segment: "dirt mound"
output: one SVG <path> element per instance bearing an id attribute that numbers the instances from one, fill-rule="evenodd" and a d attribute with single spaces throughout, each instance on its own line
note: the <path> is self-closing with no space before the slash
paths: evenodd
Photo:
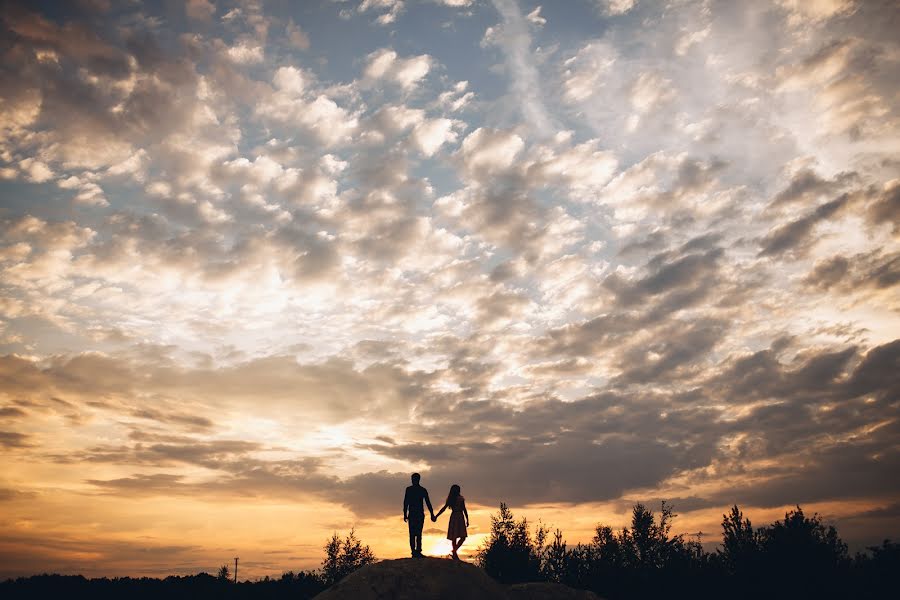
<path id="1" fill-rule="evenodd" d="M 445 559 L 429 558 L 407 559 L 381 561 L 359 569 L 317 596 L 315 600 L 373 600 L 377 599 L 406 600 L 458 600 L 462 598 L 469 600 L 596 600 L 597 596 L 589 592 L 578 591 L 558 584 L 535 583 L 506 586 L 497 583 L 482 570 L 472 564 Z"/>

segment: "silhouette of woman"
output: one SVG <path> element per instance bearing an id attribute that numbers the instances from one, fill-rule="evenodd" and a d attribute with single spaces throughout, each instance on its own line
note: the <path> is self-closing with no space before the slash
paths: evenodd
<path id="1" fill-rule="evenodd" d="M 447 538 L 452 542 L 452 558 L 455 560 L 460 560 L 457 552 L 467 537 L 467 528 L 469 524 L 469 517 L 465 504 L 465 500 L 461 493 L 460 485 L 454 484 L 451 487 L 444 506 L 440 510 L 432 519 L 434 522 L 449 506 L 451 513 L 448 528 Z"/>

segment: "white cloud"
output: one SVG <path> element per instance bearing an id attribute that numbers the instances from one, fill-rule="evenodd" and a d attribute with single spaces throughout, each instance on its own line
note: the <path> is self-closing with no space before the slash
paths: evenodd
<path id="1" fill-rule="evenodd" d="M 900 130 L 900 116 L 892 107 L 886 95 L 890 91 L 881 89 L 877 79 L 866 75 L 884 68 L 876 57 L 880 54 L 859 39 L 841 39 L 822 46 L 800 60 L 780 66 L 775 73 L 777 88 L 790 103 L 791 112 L 790 117 L 794 123 L 808 123 L 807 127 L 796 127 L 807 144 L 814 145 L 824 138 L 836 135 L 846 135 L 856 139 L 893 139 Z M 861 73 L 861 60 L 866 66 Z"/>
<path id="2" fill-rule="evenodd" d="M 595 0 L 598 6 L 605 14 L 612 15 L 621 15 L 627 13 L 635 6 L 637 0 Z"/>
<path id="3" fill-rule="evenodd" d="M 856 9 L 858 4 L 857 0 L 778 0 L 778 3 L 790 13 L 792 21 L 796 24 L 807 20 L 815 22 L 828 19 L 835 16 L 849 13 Z"/>
<path id="4" fill-rule="evenodd" d="M 339 105 L 326 94 L 317 92 L 310 87 L 306 73 L 292 66 L 279 68 L 273 76 L 274 91 L 259 100 L 256 106 L 256 113 L 270 121 L 288 125 L 292 125 L 312 134 L 328 146 L 332 146 L 347 140 L 359 126 L 357 116 Z"/>
<path id="5" fill-rule="evenodd" d="M 266 186 L 274 183 L 285 174 L 285 169 L 277 162 L 266 156 L 258 156 L 252 162 L 243 157 L 239 158 L 223 163 L 222 168 L 225 172 L 233 176 L 239 176 L 242 182 L 251 181 L 257 185 L 262 186 Z"/>
<path id="6" fill-rule="evenodd" d="M 102 189 L 98 184 L 91 180 L 92 176 L 89 174 L 84 177 L 72 176 L 57 181 L 57 185 L 63 189 L 76 189 L 80 191 L 73 198 L 73 203 L 77 205 L 90 206 L 108 206 L 109 204 L 104 194 Z"/>
<path id="7" fill-rule="evenodd" d="M 395 22 L 397 18 L 404 8 L 404 4 L 403 0 L 363 0 L 360 4 L 357 10 L 362 13 L 372 10 L 375 11 L 386 11 L 377 17 L 375 22 L 380 25 L 387 25 Z"/>
<path id="8" fill-rule="evenodd" d="M 400 58 L 396 52 L 390 49 L 385 48 L 376 51 L 368 55 L 368 61 L 363 74 L 367 79 L 392 81 L 405 90 L 410 90 L 416 87 L 428 73 L 434 60 L 428 55 L 420 55 L 407 58 Z"/>
<path id="9" fill-rule="evenodd" d="M 522 151 L 524 147 L 524 140 L 517 134 L 507 131 L 478 128 L 464 139 L 460 148 L 459 153 L 466 168 L 473 172 L 484 172 L 491 173 L 509 168 L 515 159 Z"/>
<path id="10" fill-rule="evenodd" d="M 456 112 L 461 110 L 475 98 L 475 92 L 467 91 L 468 81 L 460 81 L 455 84 L 452 89 L 441 93 L 438 99 L 439 106 L 448 112 Z"/>
<path id="11" fill-rule="evenodd" d="M 519 102 L 524 121 L 538 134 L 544 136 L 548 135 L 554 130 L 553 121 L 544 103 L 540 78 L 535 59 L 531 51 L 531 37 L 526 19 L 522 14 L 515 0 L 491 0 L 502 17 L 504 23 L 500 29 L 489 29 L 485 34 L 484 43 L 500 45 L 504 52 L 509 73 L 511 92 L 515 100 Z"/>
<path id="12" fill-rule="evenodd" d="M 231 61 L 238 64 L 257 64 L 263 62 L 264 58 L 264 51 L 261 45 L 253 45 L 249 42 L 241 42 L 235 46 L 230 47 L 226 50 L 226 54 Z"/>
<path id="13" fill-rule="evenodd" d="M 602 42 L 591 42 L 586 45 L 574 56 L 566 60 L 564 64 L 563 83 L 565 92 L 564 96 L 566 100 L 573 102 L 581 102 L 588 99 L 603 85 L 604 79 L 616 61 L 616 51 L 609 45 Z"/>
<path id="14" fill-rule="evenodd" d="M 150 157 L 146 150 L 140 149 L 121 161 L 112 165 L 107 169 L 107 173 L 114 176 L 123 175 L 129 175 L 134 181 L 141 182 L 145 179 L 147 166 L 150 161 Z"/>
<path id="15" fill-rule="evenodd" d="M 19 161 L 19 166 L 23 173 L 29 181 L 36 183 L 42 183 L 50 180 L 55 176 L 53 170 L 45 163 L 39 160 L 32 158 L 27 158 Z"/>
<path id="16" fill-rule="evenodd" d="M 581 144 L 565 149 L 549 147 L 539 148 L 534 159 L 524 165 L 528 176 L 534 179 L 537 184 L 544 185 L 556 183 L 568 186 L 575 196 L 582 201 L 595 199 L 598 191 L 608 182 L 615 172 L 618 162 L 613 152 L 599 149 L 600 144 L 599 140 L 589 140 Z"/>
<path id="17" fill-rule="evenodd" d="M 410 143 L 426 156 L 432 156 L 443 144 L 455 142 L 457 138 L 455 129 L 461 126 L 461 122 L 445 118 L 428 119 L 424 110 L 411 108 L 403 105 L 389 105 L 380 109 L 364 123 L 365 132 L 361 133 L 361 138 L 378 145 L 384 144 L 387 139 L 397 136 L 404 132 L 411 130 L 409 137 Z"/>
<path id="18" fill-rule="evenodd" d="M 642 114 L 658 107 L 675 96 L 675 91 L 671 81 L 656 73 L 646 72 L 640 74 L 631 87 L 630 101 L 633 107 Z"/>
<path id="19" fill-rule="evenodd" d="M 334 144 L 348 137 L 357 128 L 357 119 L 351 115 L 324 94 L 320 94 L 313 101 L 298 109 L 295 113 L 298 123 L 305 125 L 317 133 L 321 139 L 330 145 Z"/>
<path id="20" fill-rule="evenodd" d="M 33 123 L 39 116 L 42 104 L 42 97 L 39 89 L 33 88 L 27 88 L 16 91 L 15 95 L 4 97 L 4 102 L 0 103 L 0 131 L 16 134 Z"/>
<path id="21" fill-rule="evenodd" d="M 431 156 L 442 146 L 446 143 L 452 143 L 456 141 L 457 135 L 454 130 L 454 124 L 452 120 L 445 118 L 438 118 L 425 121 L 415 126 L 413 130 L 412 137 L 418 148 L 427 156 Z"/>
<path id="22" fill-rule="evenodd" d="M 425 119 L 425 111 L 420 109 L 413 109 L 403 105 L 390 105 L 381 109 L 374 115 L 373 119 L 379 128 L 387 133 L 394 134 L 414 126 L 422 123 Z"/>
<path id="23" fill-rule="evenodd" d="M 93 182 L 89 182 L 80 186 L 80 190 L 73 199 L 73 203 L 88 206 L 109 206 L 109 203 L 100 186 Z"/>
<path id="24" fill-rule="evenodd" d="M 279 91 L 289 94 L 299 96 L 304 92 L 306 85 L 306 78 L 301 70 L 292 66 L 287 67 L 281 67 L 277 69 L 273 79 L 273 83 Z"/>
<path id="25" fill-rule="evenodd" d="M 542 17 L 540 14 L 541 10 L 541 6 L 537 6 L 535 9 L 526 15 L 526 19 L 531 23 L 540 27 L 546 24 L 547 22 L 546 18 Z"/>
<path id="26" fill-rule="evenodd" d="M 707 38 L 712 28 L 708 25 L 706 27 L 693 31 L 685 31 L 684 33 L 678 40 L 675 47 L 676 53 L 680 56 L 684 56 L 689 50 L 693 46 L 700 43 Z"/>
<path id="27" fill-rule="evenodd" d="M 627 130 L 630 132 L 635 130 L 639 124 L 642 116 L 657 112 L 664 105 L 675 97 L 676 93 L 671 81 L 654 72 L 645 72 L 640 74 L 630 87 L 629 94 L 630 105 L 637 111 L 630 116 L 627 122 Z"/>

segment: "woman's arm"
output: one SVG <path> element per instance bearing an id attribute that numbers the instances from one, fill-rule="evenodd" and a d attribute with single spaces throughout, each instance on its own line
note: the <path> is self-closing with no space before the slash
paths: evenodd
<path id="1" fill-rule="evenodd" d="M 445 511 L 448 506 L 446 503 L 445 504 L 436 515 L 433 516 L 432 520 L 434 521 Z"/>
<path id="2" fill-rule="evenodd" d="M 468 528 L 469 524 L 469 517 L 466 506 L 465 505 L 465 501 L 463 501 L 462 504 L 462 509 L 465 516 L 466 525 Z"/>

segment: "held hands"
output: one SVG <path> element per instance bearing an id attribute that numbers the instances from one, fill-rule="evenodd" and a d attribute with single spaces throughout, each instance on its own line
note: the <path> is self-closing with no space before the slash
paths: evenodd
<path id="1" fill-rule="evenodd" d="M 435 515 L 432 515 L 431 518 L 432 522 L 436 522 L 437 518 Z"/>

